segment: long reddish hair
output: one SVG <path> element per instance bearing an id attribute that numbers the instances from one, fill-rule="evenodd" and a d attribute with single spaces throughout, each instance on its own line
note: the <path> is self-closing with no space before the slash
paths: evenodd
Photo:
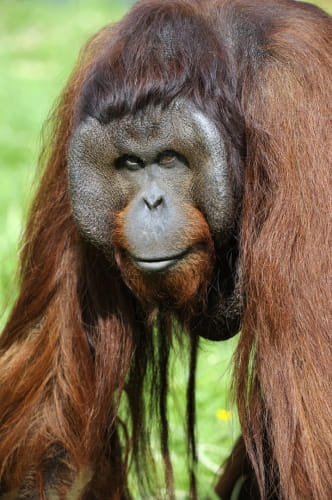
<path id="1" fill-rule="evenodd" d="M 290 1 L 230 0 L 208 1 L 202 6 L 198 0 L 144 0 L 117 26 L 104 28 L 88 42 L 53 114 L 50 142 L 40 159 L 45 171 L 30 213 L 21 251 L 20 292 L 0 341 L 0 491 L 7 492 L 24 484 L 25 493 L 36 489 L 42 499 L 48 485 L 64 496 L 77 476 L 83 473 L 82 498 L 108 498 L 129 498 L 127 479 L 132 457 L 139 476 L 140 495 L 154 490 L 154 472 L 150 449 L 150 419 L 154 415 L 158 423 L 168 496 L 172 499 L 173 483 L 169 452 L 167 415 L 168 369 L 175 320 L 167 310 L 147 317 L 122 280 L 117 268 L 108 264 L 103 253 L 80 238 L 73 219 L 67 184 L 67 160 L 68 144 L 75 122 L 98 107 L 105 79 L 110 82 L 109 112 L 112 117 L 141 109 L 148 103 L 166 103 L 183 96 L 205 110 L 217 123 L 226 140 L 233 169 L 233 184 L 239 190 L 244 175 L 239 268 L 244 313 L 242 331 L 235 359 L 235 387 L 244 439 L 263 499 L 275 493 L 282 499 L 328 498 L 331 486 L 331 351 L 330 226 L 331 200 L 328 188 L 330 174 L 328 153 L 331 85 L 331 19 L 316 8 Z M 231 22 L 238 16 L 262 28 L 261 52 L 251 50 L 250 39 L 239 32 L 233 56 L 216 23 L 223 16 Z M 191 357 L 188 391 L 188 426 L 190 450 L 195 460 L 193 393 L 197 339 L 189 337 Z M 174 62 L 153 44 L 164 41 L 167 29 L 172 29 Z M 99 90 L 92 95 L 90 81 L 99 74 Z M 91 106 L 82 110 L 82 91 Z M 124 400 L 125 410 L 119 413 L 120 399 Z M 244 173 L 240 168 L 239 157 L 245 162 Z M 192 497 L 196 495 L 192 479 Z"/>
<path id="2" fill-rule="evenodd" d="M 242 256 L 241 263 L 245 302 L 242 331 L 235 359 L 235 379 L 238 406 L 245 442 L 259 482 L 262 499 L 270 492 L 277 492 L 277 497 L 288 499 L 329 499 L 332 486 L 332 470 L 330 457 L 332 452 L 331 425 L 331 378 L 332 374 L 331 309 L 331 194 L 329 188 L 331 184 L 331 61 L 332 19 L 305 4 L 298 12 L 291 2 L 285 2 L 286 13 L 275 27 L 265 45 L 271 60 L 253 77 L 249 77 L 243 93 L 246 134 L 248 142 L 241 236 Z"/>

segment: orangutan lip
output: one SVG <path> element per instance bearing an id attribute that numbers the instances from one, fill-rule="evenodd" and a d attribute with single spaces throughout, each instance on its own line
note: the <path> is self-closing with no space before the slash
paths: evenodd
<path id="1" fill-rule="evenodd" d="M 153 259 L 144 259 L 136 257 L 132 257 L 134 261 L 138 267 L 145 271 L 152 272 L 158 272 L 163 271 L 175 264 L 186 255 L 189 251 L 189 249 L 184 250 L 186 251 L 180 253 L 174 256 L 160 259 L 155 258 Z"/>

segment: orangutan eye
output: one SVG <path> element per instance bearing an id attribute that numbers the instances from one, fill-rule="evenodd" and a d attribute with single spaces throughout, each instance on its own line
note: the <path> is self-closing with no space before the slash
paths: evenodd
<path id="1" fill-rule="evenodd" d="M 156 160 L 158 164 L 162 166 L 167 168 L 171 168 L 174 166 L 180 165 L 181 164 L 186 166 L 189 167 L 189 163 L 186 157 L 179 153 L 173 150 L 165 150 L 159 154 Z"/>
<path id="2" fill-rule="evenodd" d="M 164 151 L 158 156 L 157 161 L 159 164 L 160 165 L 167 166 L 171 166 L 171 165 L 176 159 L 178 155 L 177 154 L 175 151 Z"/>
<path id="3" fill-rule="evenodd" d="M 133 156 L 127 155 L 123 155 L 115 160 L 115 167 L 118 169 L 126 169 L 131 171 L 135 171 L 140 169 L 144 167 L 144 163 L 143 162 L 140 158 Z"/>
<path id="4" fill-rule="evenodd" d="M 158 158 L 158 163 L 161 165 L 165 165 L 165 166 L 169 165 L 175 161 L 177 157 L 178 156 L 176 152 L 172 151 L 165 151 L 161 153 Z"/>

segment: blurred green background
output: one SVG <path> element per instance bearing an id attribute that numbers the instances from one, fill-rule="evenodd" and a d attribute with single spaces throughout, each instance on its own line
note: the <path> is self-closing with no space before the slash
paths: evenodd
<path id="1" fill-rule="evenodd" d="M 122 0 L 0 0 L 0 180 L 0 310 L 2 314 L 0 326 L 4 324 L 10 304 L 15 296 L 15 273 L 22 222 L 33 191 L 33 181 L 40 145 L 40 132 L 42 124 L 67 78 L 75 61 L 80 48 L 87 38 L 102 26 L 119 19 L 133 2 Z M 239 431 L 236 415 L 229 398 L 230 362 L 236 343 L 236 338 L 223 343 L 202 342 L 199 359 L 198 374 L 198 397 L 197 401 L 199 450 L 199 480 L 201 497 L 209 493 L 218 467 L 228 454 Z M 176 470 L 177 486 L 177 499 L 185 498 L 187 479 L 184 469 L 185 444 L 181 412 L 184 405 L 184 375 L 181 360 L 175 368 L 176 373 L 172 380 L 171 426 L 173 457 Z M 332 0 L 322 0 L 314 3 L 332 12 Z"/>

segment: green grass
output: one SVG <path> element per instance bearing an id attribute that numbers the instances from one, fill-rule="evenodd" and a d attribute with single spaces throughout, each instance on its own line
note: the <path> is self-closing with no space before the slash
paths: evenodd
<path id="1" fill-rule="evenodd" d="M 40 132 L 42 124 L 68 76 L 80 48 L 87 38 L 103 25 L 116 20 L 126 11 L 130 2 L 111 0 L 79 0 L 65 1 L 1 0 L 0 13 L 0 68 L 1 74 L 0 97 L 1 106 L 0 119 L 0 280 L 0 310 L 4 310 L 1 326 L 4 322 L 15 293 L 15 273 L 18 251 L 18 243 L 24 217 L 32 192 L 31 187 L 40 146 Z M 239 430 L 236 414 L 229 401 L 230 359 L 236 344 L 236 339 L 221 343 L 202 342 L 198 370 L 198 397 L 197 401 L 199 450 L 199 479 L 201 487 L 201 497 L 208 493 L 218 467 L 228 454 Z M 170 422 L 173 454 L 176 471 L 178 493 L 177 500 L 182 498 L 180 491 L 187 490 L 187 480 L 184 468 L 185 443 L 182 418 L 184 395 L 185 376 L 182 369 L 183 363 L 179 360 L 176 367 L 176 375 L 172 380 L 172 397 Z M 234 412 L 229 420 L 217 418 L 217 412 L 221 409 Z M 332 11 L 330 0 L 323 0 L 317 4 Z"/>

